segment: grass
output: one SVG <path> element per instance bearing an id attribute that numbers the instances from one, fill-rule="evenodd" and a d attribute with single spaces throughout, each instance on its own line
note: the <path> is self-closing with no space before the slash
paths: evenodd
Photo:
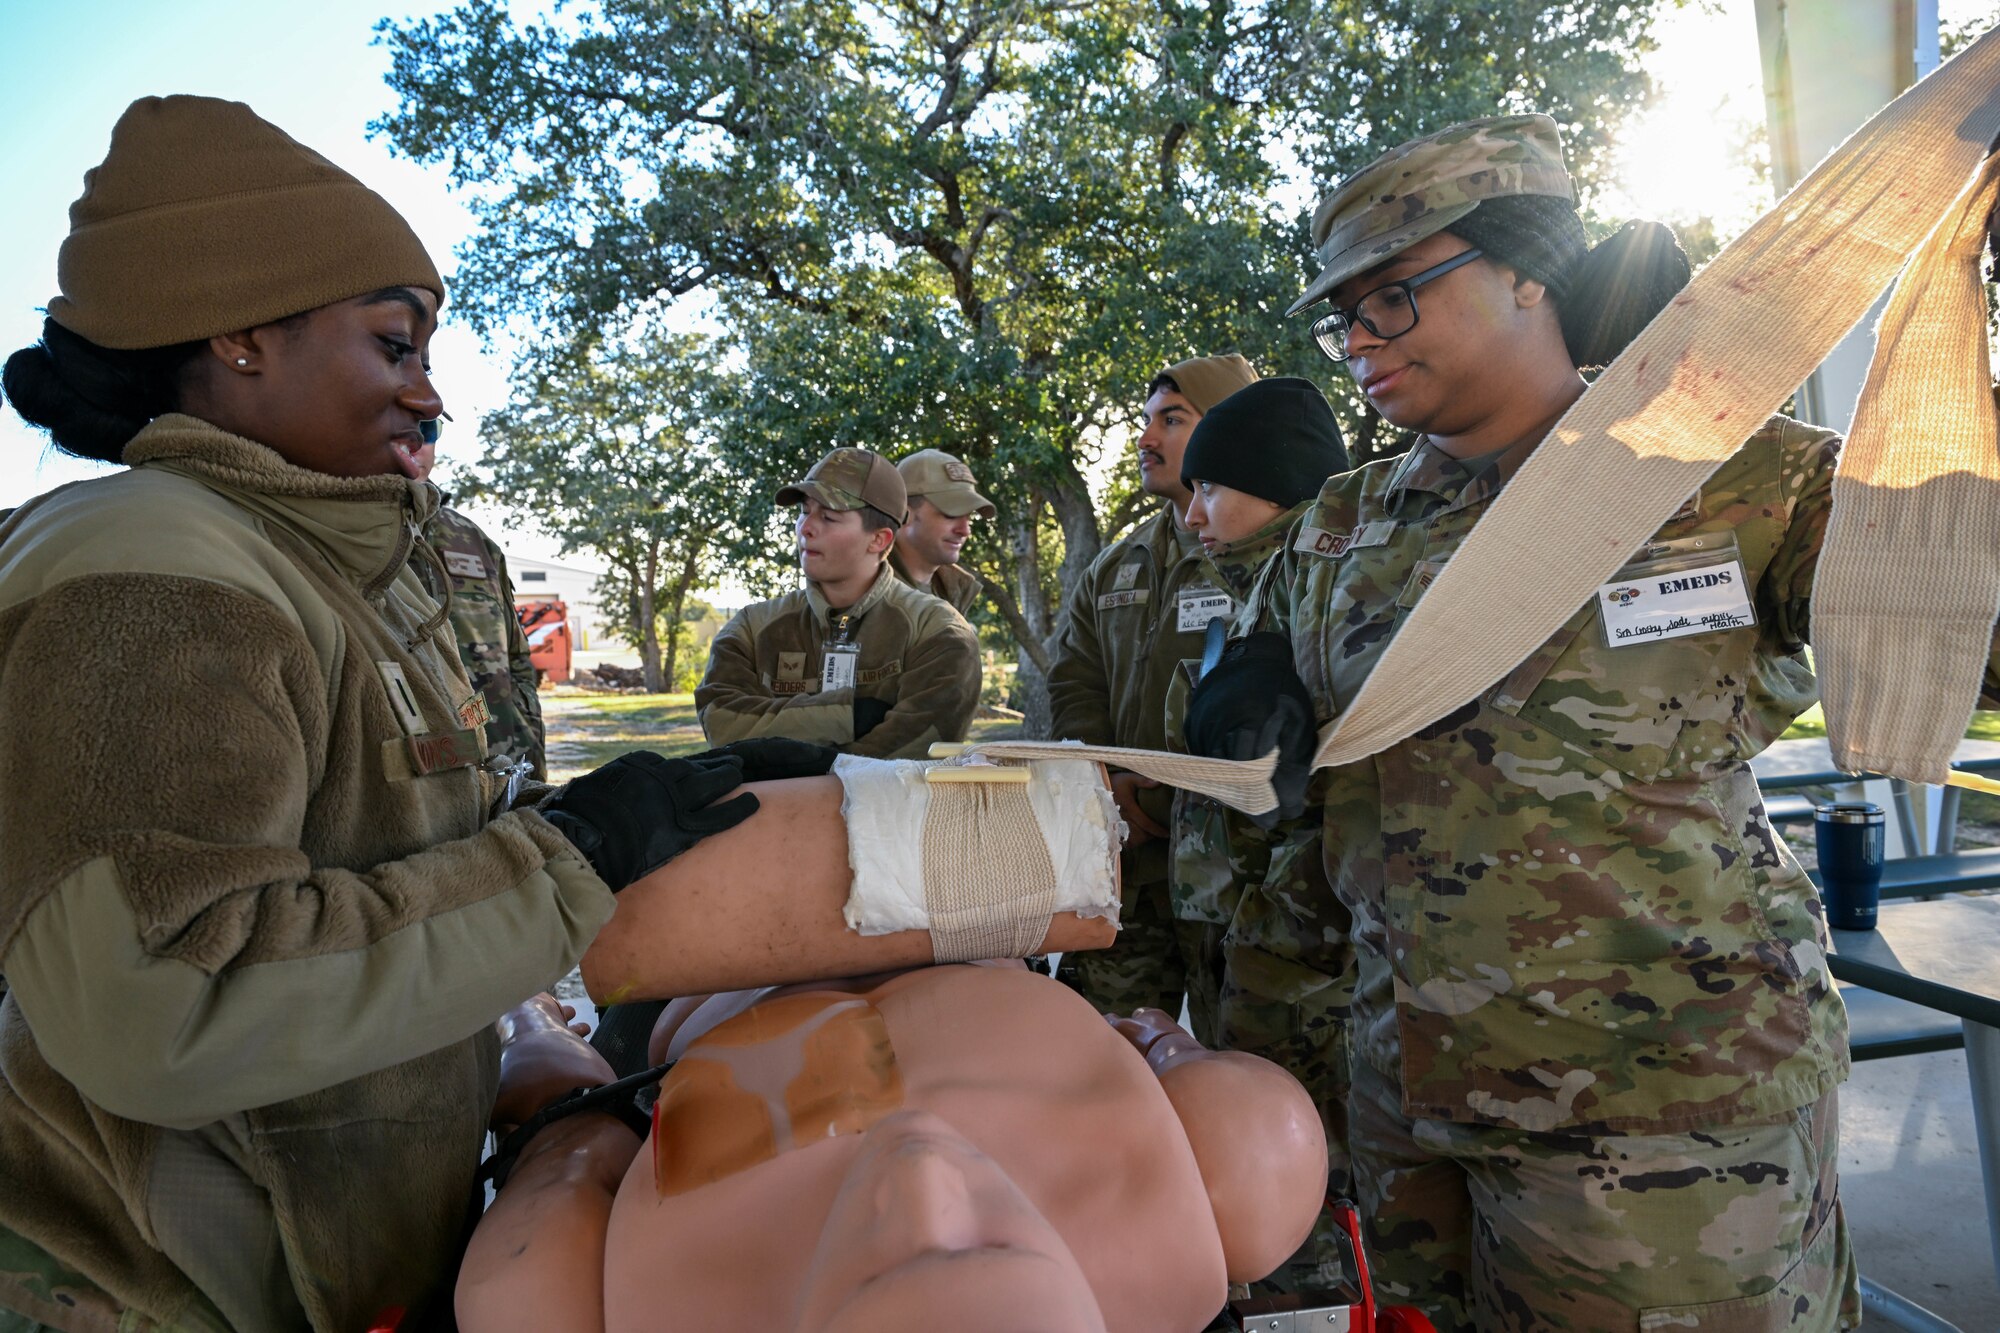
<path id="1" fill-rule="evenodd" d="M 1812 738 L 1825 738 L 1826 728 L 1821 707 L 1817 704 L 1798 718 L 1785 734 L 1783 739 Z M 1965 734 L 1967 739 L 2000 741 L 2000 712 L 1984 711 L 1973 713 L 1971 724 Z"/>
<path id="2" fill-rule="evenodd" d="M 1960 794 L 1960 825 L 2000 826 L 2000 797 L 1968 791 Z M 1800 716 L 1785 734 L 1783 739 L 1824 738 L 1827 734 L 1821 706 L 1816 705 Z M 1979 711 L 1974 713 L 1965 735 L 1967 739 L 2000 741 L 2000 712 Z M 1962 846 L 1985 842 L 1987 835 L 1976 829 L 1966 829 L 1968 836 L 1962 839 Z M 1810 839 L 1811 832 L 1809 827 L 1803 837 Z"/>
<path id="3" fill-rule="evenodd" d="M 631 751 L 646 749 L 671 757 L 693 753 L 709 748 L 699 725 L 691 693 L 618 695 L 550 694 L 543 697 L 551 781 L 562 782 Z M 975 719 L 970 740 L 997 740 L 1018 734 L 1019 723 L 1009 718 Z"/>

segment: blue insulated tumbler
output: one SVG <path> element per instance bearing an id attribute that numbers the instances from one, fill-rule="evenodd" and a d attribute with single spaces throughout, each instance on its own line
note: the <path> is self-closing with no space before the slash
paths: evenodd
<path id="1" fill-rule="evenodd" d="M 1823 897 L 1829 925 L 1836 929 L 1869 930 L 1876 929 L 1886 836 L 1885 815 L 1880 806 L 1866 802 L 1820 804 L 1815 810 L 1815 830 Z"/>

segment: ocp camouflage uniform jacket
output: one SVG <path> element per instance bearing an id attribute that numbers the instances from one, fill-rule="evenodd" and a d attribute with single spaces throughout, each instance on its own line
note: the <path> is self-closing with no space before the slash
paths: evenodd
<path id="1" fill-rule="evenodd" d="M 477 525 L 456 510 L 441 507 L 425 529 L 425 537 L 444 565 L 443 571 L 420 552 L 412 565 L 431 597 L 444 602 L 449 576 L 449 614 L 460 655 L 472 686 L 485 698 L 490 716 L 485 728 L 489 751 L 517 760 L 526 759 L 536 780 L 546 779 L 544 730 L 529 647 L 517 617 L 504 555 Z"/>
<path id="2" fill-rule="evenodd" d="M 918 591 L 939 598 L 964 615 L 968 615 L 978 599 L 983 582 L 977 576 L 957 565 L 944 565 L 935 570 L 928 586 L 917 585 L 907 570 L 898 547 L 891 547 L 889 563 L 897 578 Z"/>
<path id="3" fill-rule="evenodd" d="M 1345 1060 L 1335 1027 L 1345 1019 L 1352 988 L 1349 918 L 1326 877 L 1319 820 L 1315 816 L 1265 831 L 1210 798 L 1183 791 L 1174 793 L 1170 884 L 1176 919 L 1220 927 L 1221 975 L 1217 1000 L 1231 1032 L 1267 1049 L 1287 1038 L 1320 1035 Z M 1259 570 L 1276 554 L 1311 504 L 1303 502 L 1239 542 L 1216 546 L 1201 557 L 1203 580 L 1228 592 L 1245 609 Z M 1168 697 L 1165 724 L 1168 749 L 1185 751 L 1182 731 L 1188 699 L 1199 673 L 1199 657 L 1181 661 Z"/>
<path id="4" fill-rule="evenodd" d="M 1545 1132 L 1573 1128 L 1656 1133 L 1785 1113 L 1813 1102 L 1846 1075 L 1846 1019 L 1825 965 L 1826 935 L 1816 891 L 1766 819 L 1749 761 L 1815 699 L 1815 685 L 1802 650 L 1839 441 L 1828 433 L 1775 416 L 1676 513 L 1618 577 L 1740 560 L 1756 624 L 1611 649 L 1594 601 L 1480 699 L 1372 758 L 1321 773 L 1328 872 L 1354 918 L 1359 971 L 1352 1036 L 1357 1056 L 1399 1083 L 1408 1115 Z M 1409 454 L 1331 479 L 1268 579 L 1268 624 L 1291 634 L 1297 667 L 1324 723 L 1347 707 L 1388 641 L 1526 453 L 1520 448 L 1460 464 L 1424 441 Z"/>
<path id="5" fill-rule="evenodd" d="M 1165 746 L 1164 711 L 1168 689 L 1183 659 L 1200 657 L 1206 615 L 1190 630 L 1179 630 L 1182 600 L 1186 596 L 1191 617 L 1202 604 L 1227 617 L 1235 606 L 1195 602 L 1196 596 L 1220 597 L 1203 579 L 1200 543 L 1177 526 L 1171 506 L 1163 506 L 1155 516 L 1100 553 L 1071 597 L 1049 682 L 1054 737 L 1088 743 L 1159 750 Z M 1165 882 L 1168 874 L 1168 844 L 1154 838 L 1123 853 L 1123 880 L 1127 886 Z M 1171 790 L 1162 787 L 1138 791 L 1140 808 L 1163 826 L 1170 820 Z"/>
<path id="6" fill-rule="evenodd" d="M 832 746 L 846 753 L 879 758 L 924 758 L 932 742 L 964 740 L 980 694 L 981 666 L 976 638 L 964 618 L 940 599 L 916 591 L 885 568 L 859 602 L 843 614 L 830 608 L 817 585 L 744 608 L 725 625 L 714 640 L 707 672 L 694 697 L 704 731 L 712 745 L 758 736 L 784 736 Z M 821 691 L 823 656 L 836 617 L 844 617 L 858 650 L 854 686 Z M 891 705 L 887 718 L 856 740 L 852 707 L 857 696 L 885 700 Z"/>

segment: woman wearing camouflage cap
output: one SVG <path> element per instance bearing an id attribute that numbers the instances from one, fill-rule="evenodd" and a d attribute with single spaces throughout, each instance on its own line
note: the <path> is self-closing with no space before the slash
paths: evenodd
<path id="1" fill-rule="evenodd" d="M 1329 878 L 1353 918 L 1358 963 L 1350 1124 L 1355 1178 L 1383 1280 L 1449 1328 L 1846 1328 L 1859 1318 L 1855 1270 L 1836 1194 L 1836 1088 L 1847 1072 L 1845 1017 L 1824 962 L 1826 939 L 1816 891 L 1766 819 L 1748 761 L 1814 699 L 1803 645 L 1838 441 L 1829 433 L 1774 416 L 1562 631 L 1474 703 L 1368 760 L 1320 773 Z M 1523 114 L 1474 122 L 1398 147 L 1336 189 L 1319 207 L 1313 229 L 1325 267 L 1294 309 L 1332 302 L 1312 331 L 1391 424 L 1420 436 L 1410 453 L 1331 479 L 1259 586 L 1262 613 L 1247 641 L 1205 680 L 1189 715 L 1190 736 L 1254 729 L 1287 694 L 1323 723 L 1343 711 L 1403 620 L 1529 452 L 1586 388 L 1578 369 L 1608 362 L 1686 280 L 1689 267 L 1666 228 L 1634 223 L 1595 249 L 1587 246 L 1551 119 Z M 1658 598 L 1685 598 L 1692 615 L 1644 618 Z"/>
<path id="2" fill-rule="evenodd" d="M 171 96 L 133 103 L 74 207 L 42 339 L 6 360 L 5 397 L 63 451 L 124 467 L 31 500 L 0 525 L 0 968 L 10 989 L 0 1004 L 0 1329 L 359 1330 L 400 1318 L 405 1333 L 449 1319 L 449 1289 L 497 1080 L 496 1017 L 567 971 L 611 912 L 612 891 L 666 857 L 676 828 L 719 827 L 755 807 L 695 808 L 736 783 L 741 766 L 617 760 L 529 810 L 504 776 L 485 767 L 480 711 L 445 618 L 409 569 L 439 498 L 414 463 L 442 406 L 427 361 L 445 286 L 416 234 L 385 200 L 239 103 Z"/>

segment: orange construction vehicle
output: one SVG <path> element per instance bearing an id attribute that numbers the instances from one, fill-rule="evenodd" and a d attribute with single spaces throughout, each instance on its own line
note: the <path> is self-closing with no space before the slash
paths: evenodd
<path id="1" fill-rule="evenodd" d="M 544 598 L 532 600 L 517 600 L 516 613 L 530 648 L 530 660 L 537 672 L 538 683 L 543 679 L 556 683 L 565 683 L 570 679 L 572 667 L 572 642 L 566 604 L 558 598 Z"/>

